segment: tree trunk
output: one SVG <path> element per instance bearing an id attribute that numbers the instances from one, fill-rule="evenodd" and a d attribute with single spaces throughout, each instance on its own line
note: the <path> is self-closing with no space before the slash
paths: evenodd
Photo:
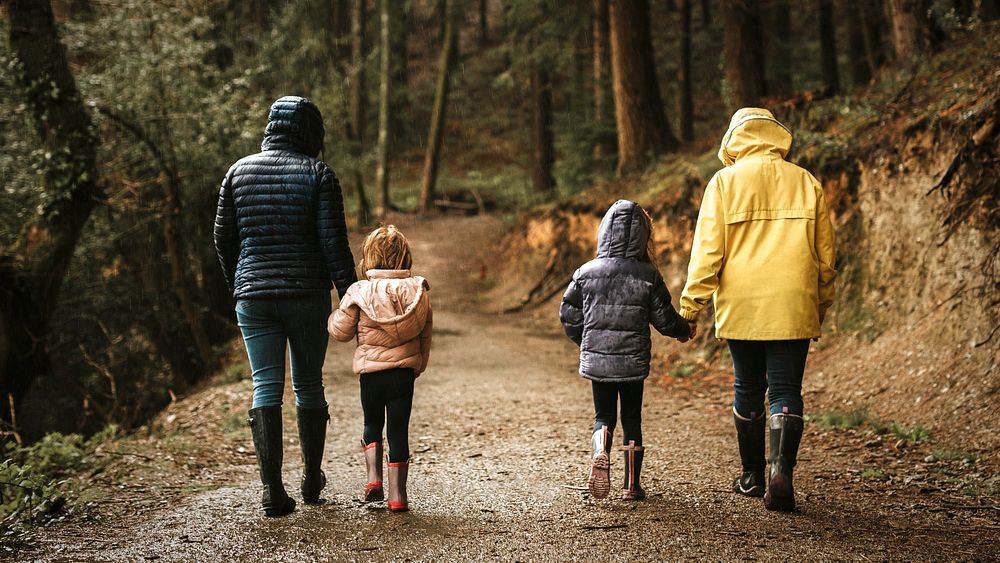
<path id="1" fill-rule="evenodd" d="M 772 95 L 790 96 L 794 91 L 793 81 L 792 58 L 795 53 L 792 44 L 792 37 L 793 27 L 791 21 L 791 15 L 792 7 L 789 0 L 774 0 L 770 8 L 772 39 L 767 46 L 768 57 L 771 62 L 771 73 L 772 83 L 769 83 L 769 90 Z"/>
<path id="2" fill-rule="evenodd" d="M 350 121 L 348 129 L 348 136 L 351 143 L 355 163 L 350 175 L 349 188 L 358 198 L 357 221 L 359 225 L 368 225 L 371 214 L 370 204 L 365 192 L 360 163 L 364 150 L 364 130 L 367 101 L 364 66 L 366 49 L 365 0 L 351 0 L 351 39 L 350 98 Z"/>
<path id="3" fill-rule="evenodd" d="M 849 0 L 842 4 L 848 22 L 848 56 L 850 63 L 851 82 L 854 87 L 862 87 L 867 85 L 872 77 L 872 69 L 870 65 L 865 42 L 865 25 L 863 11 L 853 0 Z"/>
<path id="4" fill-rule="evenodd" d="M 390 5 L 396 0 L 380 0 L 380 48 L 379 123 L 377 150 L 376 185 L 379 198 L 377 213 L 380 218 L 384 217 L 392 207 L 389 191 L 389 141 L 392 117 L 390 100 L 391 90 L 391 24 Z"/>
<path id="5" fill-rule="evenodd" d="M 820 55 L 822 76 L 824 88 L 830 95 L 840 92 L 840 82 L 837 61 L 836 38 L 836 24 L 833 0 L 818 0 L 820 45 L 822 50 Z"/>
<path id="6" fill-rule="evenodd" d="M 927 51 L 933 43 L 933 34 L 928 14 L 930 6 L 930 0 L 889 0 L 893 34 L 893 42 L 897 65 L 906 66 L 912 64 L 919 55 Z"/>
<path id="7" fill-rule="evenodd" d="M 43 179 L 46 198 L 37 213 L 25 224 L 17 241 L 0 255 L 0 334 L 5 340 L 0 345 L 8 353 L 0 362 L 0 423 L 15 436 L 14 420 L 20 400 L 37 377 L 48 369 L 46 342 L 55 306 L 82 229 L 101 195 L 97 182 L 96 150 L 98 139 L 96 130 L 76 87 L 49 3 L 35 0 L 11 0 L 6 4 L 9 18 L 9 48 L 19 61 L 15 71 L 38 136 L 47 154 Z"/>
<path id="8" fill-rule="evenodd" d="M 765 80 L 764 42 L 758 0 L 725 0 L 723 9 L 724 27 L 724 55 L 725 77 L 727 88 L 727 104 L 732 110 L 742 107 L 757 105 L 762 97 L 768 95 Z"/>
<path id="9" fill-rule="evenodd" d="M 702 24 L 707 27 L 707 26 L 711 25 L 711 0 L 701 0 L 701 14 Z"/>
<path id="10" fill-rule="evenodd" d="M 552 95 L 551 84 L 548 73 L 540 64 L 536 62 L 531 74 L 532 108 L 532 135 L 533 141 L 532 180 L 534 191 L 541 193 L 549 192 L 556 186 L 552 171 L 555 155 L 552 127 Z"/>
<path id="11" fill-rule="evenodd" d="M 614 127 L 613 121 L 614 117 L 613 110 L 607 94 L 610 80 L 609 71 L 609 0 L 593 0 L 593 90 L 595 121 L 599 128 L 599 135 L 594 147 L 594 157 L 596 161 L 615 152 L 615 142 L 613 137 L 604 133 L 605 126 Z"/>
<path id="12" fill-rule="evenodd" d="M 862 0 L 857 0 L 855 10 L 861 13 L 863 29 L 865 55 L 872 77 L 886 63 L 886 52 L 884 40 L 885 16 L 882 3 L 875 3 Z"/>
<path id="13" fill-rule="evenodd" d="M 989 22 L 1000 18 L 1000 0 L 981 0 L 979 10 L 979 17 L 984 22 Z"/>
<path id="14" fill-rule="evenodd" d="M 487 0 L 479 0 L 479 42 L 480 46 L 484 46 L 488 44 L 489 39 L 488 16 L 488 4 Z"/>
<path id="15" fill-rule="evenodd" d="M 692 141 L 694 137 L 692 89 L 691 78 L 691 25 L 692 13 L 691 0 L 681 0 L 681 19 L 682 23 L 680 48 L 681 54 L 681 62 L 679 66 L 678 79 L 680 83 L 680 126 L 681 138 L 685 141 Z"/>
<path id="16" fill-rule="evenodd" d="M 447 0 L 445 9 L 447 14 L 445 36 L 439 61 L 439 69 L 426 152 L 423 179 L 419 202 L 420 213 L 426 213 L 432 210 L 443 138 L 443 132 L 446 116 L 447 102 L 451 73 L 457 59 L 458 19 L 461 14 L 461 0 Z"/>
<path id="17" fill-rule="evenodd" d="M 350 34 L 350 21 L 349 17 L 351 0 L 329 0 L 326 5 L 327 11 L 327 24 L 325 28 L 325 39 L 327 46 L 327 51 L 335 68 L 342 68 L 350 53 L 349 45 L 343 40 Z"/>
<path id="18" fill-rule="evenodd" d="M 618 138 L 618 173 L 622 174 L 646 164 L 652 158 L 678 147 L 678 142 L 671 132 L 664 110 L 657 79 L 650 31 L 648 2 L 644 0 L 611 0 L 609 11 L 612 78 Z"/>
<path id="19" fill-rule="evenodd" d="M 410 98 L 407 86 L 408 78 L 408 40 L 410 29 L 408 12 L 405 8 L 409 3 L 397 0 L 389 4 L 390 32 L 391 81 L 390 88 L 390 115 L 392 116 L 390 144 L 390 152 L 394 154 L 403 146 L 404 136 L 410 122 L 405 117 L 409 111 Z"/>
<path id="20" fill-rule="evenodd" d="M 443 45 L 446 36 L 447 22 L 447 9 L 448 0 L 437 0 L 435 11 L 438 21 L 438 45 Z"/>

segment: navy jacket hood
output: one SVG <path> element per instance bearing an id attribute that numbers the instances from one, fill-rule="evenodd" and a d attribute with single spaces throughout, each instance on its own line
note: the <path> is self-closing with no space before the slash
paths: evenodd
<path id="1" fill-rule="evenodd" d="M 317 106 L 307 99 L 299 96 L 285 96 L 275 101 L 271 106 L 263 141 L 261 146 L 262 150 L 292 150 L 316 158 L 323 148 L 325 131 L 321 114 Z"/>
<path id="2" fill-rule="evenodd" d="M 641 207 L 634 202 L 626 200 L 619 200 L 609 208 L 600 225 L 597 244 L 597 258 L 638 258 L 642 256 L 650 234 Z"/>

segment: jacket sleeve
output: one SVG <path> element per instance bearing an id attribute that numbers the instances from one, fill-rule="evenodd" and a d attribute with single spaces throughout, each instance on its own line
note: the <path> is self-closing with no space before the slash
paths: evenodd
<path id="1" fill-rule="evenodd" d="M 430 353 L 432 340 L 433 320 L 433 312 L 428 303 L 428 310 L 425 324 L 419 336 L 420 342 L 420 348 L 421 360 L 419 368 L 415 373 L 418 375 L 424 372 L 428 364 Z"/>
<path id="2" fill-rule="evenodd" d="M 219 261 L 225 280 L 229 287 L 230 291 L 234 290 L 235 279 L 239 250 L 239 240 L 237 227 L 235 203 L 231 187 L 231 171 L 224 177 L 220 191 L 214 229 L 214 241 Z"/>
<path id="3" fill-rule="evenodd" d="M 333 311 L 328 320 L 328 332 L 334 339 L 340 342 L 347 342 L 356 337 L 357 332 L 357 328 L 360 316 L 360 309 L 354 302 L 349 291 L 340 301 L 338 308 Z"/>
<path id="4" fill-rule="evenodd" d="M 319 187 L 317 217 L 317 232 L 329 274 L 340 298 L 344 296 L 349 286 L 357 280 L 353 256 L 349 245 L 343 203 L 342 191 L 337 177 L 325 163 L 319 162 Z"/>
<path id="5" fill-rule="evenodd" d="M 564 294 L 560 308 L 560 320 L 568 337 L 579 346 L 582 341 L 584 320 L 583 309 L 583 296 L 575 274 Z"/>
<path id="6" fill-rule="evenodd" d="M 705 191 L 696 225 L 688 270 L 688 278 L 680 300 L 681 309 L 680 314 L 684 319 L 695 320 L 702 309 L 712 297 L 719 285 L 719 276 L 723 266 L 726 240 L 725 223 L 725 212 L 719 191 L 717 175 L 709 183 Z"/>
<path id="7" fill-rule="evenodd" d="M 679 315 L 672 305 L 669 292 L 661 275 L 657 271 L 651 296 L 650 307 L 650 322 L 659 333 L 665 336 L 681 339 L 690 336 L 690 327 L 686 320 Z"/>
<path id="8" fill-rule="evenodd" d="M 835 282 L 837 275 L 835 268 L 836 256 L 835 246 L 836 242 L 835 235 L 822 188 L 817 182 L 818 197 L 816 210 L 815 237 L 816 253 L 819 263 L 818 290 L 819 304 L 819 314 L 820 324 L 824 319 L 827 311 L 833 304 L 835 297 Z"/>

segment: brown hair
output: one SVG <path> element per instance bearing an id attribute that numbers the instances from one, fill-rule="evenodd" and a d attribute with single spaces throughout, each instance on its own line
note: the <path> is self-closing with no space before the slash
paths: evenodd
<path id="1" fill-rule="evenodd" d="M 363 243 L 362 258 L 359 267 L 361 274 L 367 278 L 367 271 L 372 269 L 401 270 L 409 269 L 412 264 L 412 259 L 409 244 L 404 235 L 392 224 L 379 227 L 370 233 Z"/>
<path id="2" fill-rule="evenodd" d="M 652 218 L 646 210 L 640 206 L 638 206 L 642 213 L 647 227 L 648 233 L 647 243 L 640 260 L 651 264 L 659 270 L 659 267 L 656 248 L 654 238 L 654 226 Z"/>

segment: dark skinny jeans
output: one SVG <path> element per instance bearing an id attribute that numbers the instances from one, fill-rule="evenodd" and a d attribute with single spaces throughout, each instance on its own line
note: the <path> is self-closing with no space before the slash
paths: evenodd
<path id="1" fill-rule="evenodd" d="M 644 385 L 644 380 L 623 383 L 592 381 L 592 387 L 595 410 L 595 419 L 594 432 L 600 430 L 602 426 L 607 426 L 609 432 L 613 433 L 616 427 L 618 403 L 620 397 L 621 420 L 623 429 L 623 444 L 627 445 L 630 440 L 634 440 L 636 446 L 642 445 L 641 415 Z"/>
<path id="2" fill-rule="evenodd" d="M 734 408 L 739 415 L 745 418 L 756 416 L 763 412 L 764 397 L 767 393 L 771 414 L 787 413 L 801 416 L 803 412 L 802 385 L 804 370 L 810 342 L 806 340 L 754 341 L 728 340 L 728 344 L 734 365 L 735 377 L 734 389 L 735 393 Z"/>
<path id="3" fill-rule="evenodd" d="M 364 432 L 363 437 L 365 444 L 382 441 L 383 426 L 386 431 L 389 461 L 394 463 L 407 461 L 410 456 L 408 441 L 408 429 L 413 397 L 415 375 L 413 369 L 396 368 L 387 370 L 360 375 L 360 393 L 364 416 Z"/>

